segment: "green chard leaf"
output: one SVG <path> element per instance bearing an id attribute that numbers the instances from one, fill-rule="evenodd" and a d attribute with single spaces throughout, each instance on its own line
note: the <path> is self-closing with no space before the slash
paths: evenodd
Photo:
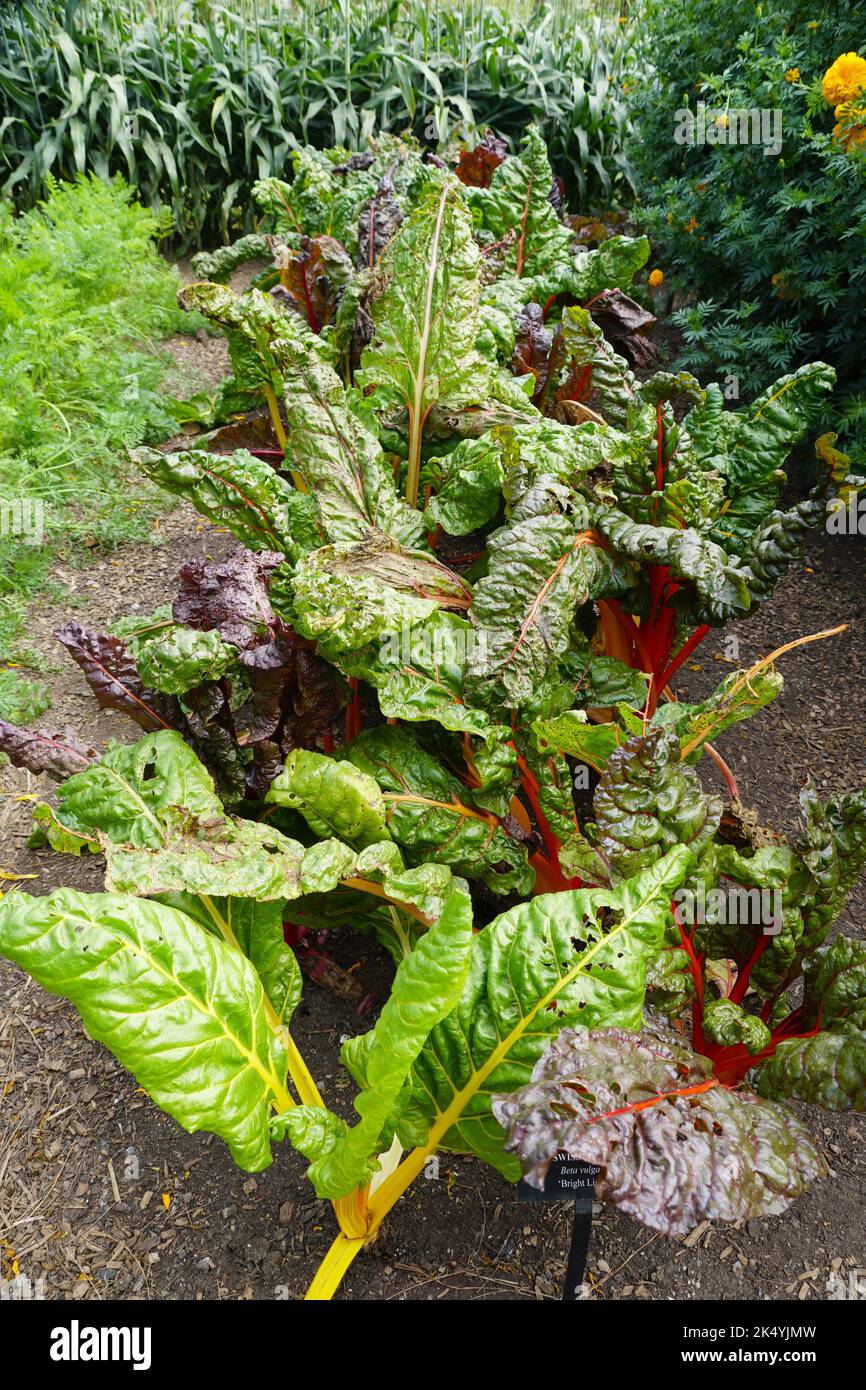
<path id="1" fill-rule="evenodd" d="M 472 934 L 472 907 L 464 885 L 456 880 L 438 918 L 399 965 L 390 995 L 372 1032 L 345 1042 L 341 1058 L 362 1088 L 354 1104 L 360 1120 L 352 1128 L 334 1119 L 323 1126 L 315 1107 L 299 1107 L 278 1118 L 277 1127 L 285 1129 L 292 1144 L 312 1160 L 308 1173 L 318 1195 L 336 1198 L 369 1181 L 379 1165 L 375 1156 L 387 1145 L 382 1136 L 411 1069 L 434 1026 L 449 1014 L 461 995 L 468 969 Z"/>
<path id="2" fill-rule="evenodd" d="M 635 275 L 645 264 L 650 254 L 650 243 L 646 237 L 631 238 L 624 236 L 612 236 L 593 249 L 579 248 L 575 255 L 567 288 L 579 301 L 586 301 L 606 289 L 612 288 L 627 289 L 631 284 Z"/>
<path id="3" fill-rule="evenodd" d="M 311 518 L 316 515 L 312 499 L 301 496 L 266 463 L 245 450 L 238 450 L 230 455 L 211 454 L 202 448 L 170 454 L 142 448 L 133 453 L 136 463 L 148 477 L 168 491 L 185 499 L 218 525 L 225 526 L 250 550 L 280 552 L 293 562 L 305 547 L 297 537 L 309 536 Z"/>
<path id="4" fill-rule="evenodd" d="M 609 755 L 594 797 L 595 824 L 590 837 L 609 868 L 612 883 L 630 877 L 678 844 L 685 846 L 697 860 L 712 841 L 719 826 L 722 810 L 721 799 L 704 793 L 695 770 L 681 763 L 678 739 L 652 727 L 644 734 L 635 735 Z"/>
<path id="5" fill-rule="evenodd" d="M 423 623 L 437 609 L 444 587 L 459 586 L 456 577 L 447 578 L 449 571 L 431 560 L 426 564 L 422 557 L 392 554 L 373 532 L 366 541 L 319 548 L 299 565 L 292 580 L 292 617 L 297 628 L 304 636 L 316 639 L 324 656 L 338 662 L 342 653 L 352 653 L 376 641 Z M 432 595 L 423 597 L 425 581 Z M 461 588 L 461 606 L 466 603 L 465 591 Z M 359 562 L 357 573 L 351 564 L 356 557 Z M 388 583 L 386 577 L 397 581 L 400 588 Z"/>
<path id="6" fill-rule="evenodd" d="M 417 503 L 422 440 L 425 424 L 434 406 L 455 409 L 482 403 L 488 395 L 490 367 L 475 349 L 479 330 L 480 274 L 479 255 L 460 184 L 450 176 L 433 183 L 387 247 L 380 268 L 383 290 L 372 306 L 373 342 L 364 352 L 356 383 L 363 391 L 372 391 L 376 407 L 405 409 L 408 416 L 408 453 L 407 498 L 412 507 Z"/>
<path id="7" fill-rule="evenodd" d="M 470 617 L 477 634 L 469 665 L 467 691 L 475 703 L 521 708 L 544 698 L 560 679 L 558 661 L 569 649 L 576 608 L 610 589 L 614 580 L 615 562 L 598 543 L 598 537 L 587 528 L 587 515 L 548 511 L 522 517 L 516 512 L 510 523 L 488 537 L 490 557 L 487 575 L 476 583 Z"/>
<path id="8" fill-rule="evenodd" d="M 311 751 L 297 750 L 289 755 L 283 771 L 272 783 L 265 797 L 267 802 L 298 810 L 316 834 L 335 837 L 361 847 L 389 838 L 386 809 L 380 788 L 375 779 L 349 762 L 341 761 Z"/>
<path id="9" fill-rule="evenodd" d="M 692 528 L 680 529 L 636 523 L 622 513 L 612 508 L 597 514 L 593 524 L 623 557 L 639 562 L 667 566 L 678 578 L 688 581 L 693 593 L 690 609 L 697 621 L 720 625 L 731 617 L 747 612 L 752 602 L 748 584 L 750 574 L 732 561 L 720 547 Z"/>
<path id="10" fill-rule="evenodd" d="M 834 386 L 836 371 L 824 363 L 814 362 L 780 378 L 744 411 L 737 412 L 730 440 L 728 457 L 721 468 L 735 489 L 740 489 L 766 480 L 784 464 L 792 448 L 819 417 L 826 404 L 826 395 Z"/>
<path id="11" fill-rule="evenodd" d="M 749 1013 L 740 1005 L 728 998 L 706 1000 L 702 1017 L 702 1028 L 705 1036 L 708 1040 L 721 1046 L 745 1046 L 750 1054 L 757 1054 L 770 1044 L 771 1038 L 770 1027 L 757 1016 Z"/>
<path id="12" fill-rule="evenodd" d="M 480 438 L 463 440 L 446 456 L 430 458 L 422 469 L 421 483 L 433 486 L 434 493 L 425 510 L 425 519 L 431 526 L 438 525 L 452 536 L 466 535 L 494 520 L 501 508 L 503 473 L 500 448 L 495 438 L 488 435 Z"/>
<path id="13" fill-rule="evenodd" d="M 513 232 L 513 243 L 507 251 L 505 267 L 519 278 L 541 278 L 557 287 L 567 282 L 571 271 L 570 244 L 573 238 L 572 230 L 560 220 L 549 198 L 554 178 L 544 140 L 537 128 L 531 125 L 525 134 L 519 155 L 510 155 L 495 169 L 489 189 L 474 189 L 470 195 L 475 206 L 480 209 L 484 225 L 498 242 Z"/>
<path id="14" fill-rule="evenodd" d="M 91 1037 L 105 1044 L 161 1107 L 189 1131 L 209 1130 L 225 1140 L 237 1165 L 249 1171 L 259 1171 L 271 1163 L 267 1116 L 273 1104 L 282 1109 L 292 1104 L 285 1088 L 286 1056 L 284 1040 L 268 1020 L 262 986 L 250 962 L 237 950 L 208 934 L 188 916 L 163 904 L 112 894 L 88 895 L 62 888 L 41 899 L 15 892 L 0 903 L 0 953 L 26 969 L 45 988 L 74 1002 Z"/>
<path id="15" fill-rule="evenodd" d="M 469 879 L 480 878 L 494 893 L 530 892 L 535 880 L 524 845 L 506 833 L 495 817 L 474 804 L 471 791 L 421 747 L 412 733 L 397 726 L 386 726 L 364 731 L 349 746 L 348 755 L 354 765 L 379 785 L 384 802 L 387 827 L 393 839 L 403 848 L 410 862 L 441 863 Z"/>
<path id="16" fill-rule="evenodd" d="M 396 1130 L 402 1142 L 477 1154 L 513 1181 L 520 1175 L 520 1164 L 504 1150 L 501 1130 L 490 1105 L 496 1093 L 509 1092 L 526 1083 L 538 1059 L 563 1028 L 583 1022 L 589 1027 L 640 1028 L 647 962 L 660 948 L 671 897 L 687 872 L 689 852 L 678 846 L 646 872 L 615 889 L 574 890 L 539 896 L 506 912 L 473 937 L 469 971 L 460 1001 L 450 1015 L 434 1028 L 413 1068 L 409 1092 L 403 1099 Z"/>
<path id="17" fill-rule="evenodd" d="M 801 1016 L 805 1030 L 819 1024 L 824 1031 L 858 1034 L 866 1032 L 866 941 L 839 936 L 812 961 L 806 963 L 804 995 Z"/>
<path id="18" fill-rule="evenodd" d="M 863 1035 L 834 1032 L 819 1032 L 813 1036 L 793 1038 L 781 1042 L 773 1055 L 754 1070 L 754 1084 L 759 1094 L 773 1099 L 789 1099 L 820 1105 L 831 1111 L 866 1110 L 866 1039 Z"/>
<path id="19" fill-rule="evenodd" d="M 204 682 L 218 680 L 237 662 L 238 650 L 224 642 L 217 631 L 197 631 L 177 624 L 158 635 L 140 644 L 136 659 L 139 671 L 146 684 L 167 694 L 183 694 Z"/>
<path id="20" fill-rule="evenodd" d="M 311 333 L 298 316 L 285 314 L 257 290 L 240 297 L 225 287 L 206 284 L 188 287 L 183 293 L 185 306 L 198 308 L 226 331 L 239 380 L 242 366 L 247 381 L 272 393 L 271 410 L 281 396 L 285 412 L 286 464 L 312 496 L 326 540 L 360 540 L 372 526 L 388 531 L 406 544 L 423 546 L 423 520 L 396 497 L 392 475 L 379 443 L 350 408 L 341 380 L 322 355 L 322 340 Z"/>
<path id="21" fill-rule="evenodd" d="M 302 978 L 299 964 L 293 951 L 285 942 L 283 924 L 285 905 L 282 900 L 258 901 L 254 898 L 199 896 L 188 892 L 172 892 L 160 894 L 159 901 L 186 914 L 212 934 L 237 947 L 252 963 L 260 979 L 266 996 L 280 1022 L 287 1025 L 301 998 Z"/>
<path id="22" fill-rule="evenodd" d="M 599 408 L 607 423 L 620 428 L 627 426 L 629 406 L 635 398 L 636 381 L 625 360 L 615 353 L 599 328 L 593 321 L 588 311 L 577 305 L 562 310 L 561 331 L 567 358 L 578 368 L 586 368 L 590 372 L 592 386 Z"/>

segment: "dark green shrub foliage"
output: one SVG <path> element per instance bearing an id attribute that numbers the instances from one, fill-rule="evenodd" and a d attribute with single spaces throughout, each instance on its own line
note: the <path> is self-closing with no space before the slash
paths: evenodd
<path id="1" fill-rule="evenodd" d="M 866 158 L 846 151 L 832 138 L 833 112 L 820 95 L 820 78 L 837 56 L 863 44 L 854 8 L 842 3 L 808 4 L 792 0 L 772 9 L 718 0 L 692 0 L 678 7 L 647 0 L 640 27 L 639 59 L 664 76 L 665 100 L 659 101 L 659 83 L 646 77 L 636 81 L 631 97 L 636 140 L 632 150 L 640 185 L 640 219 L 655 241 L 669 282 L 690 294 L 689 304 L 676 316 L 686 338 L 683 362 L 707 375 L 737 374 L 742 394 L 750 398 L 776 376 L 818 356 L 836 366 L 840 388 L 827 419 L 856 457 L 866 451 L 866 379 L 863 372 L 862 311 L 866 286 Z M 700 100 L 710 109 L 779 109 L 782 114 L 782 150 L 778 156 L 766 155 L 760 146 L 679 144 L 673 138 L 676 109 L 687 107 L 694 113 Z"/>

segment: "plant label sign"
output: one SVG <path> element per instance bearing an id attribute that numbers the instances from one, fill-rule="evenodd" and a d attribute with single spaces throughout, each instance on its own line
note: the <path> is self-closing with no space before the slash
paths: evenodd
<path id="1" fill-rule="evenodd" d="M 538 1189 L 522 1179 L 517 1184 L 518 1200 L 528 1202 L 574 1200 L 585 1199 L 592 1205 L 595 1183 L 600 1171 L 599 1167 L 576 1159 L 564 1152 L 559 1152 L 552 1161 L 546 1175 L 543 1189 Z"/>
<path id="2" fill-rule="evenodd" d="M 540 1190 L 521 1180 L 517 1183 L 517 1196 L 519 1201 L 529 1202 L 574 1201 L 574 1216 L 571 1239 L 563 1285 L 562 1301 L 576 1300 L 582 1285 L 591 1232 L 595 1183 L 600 1171 L 600 1167 L 579 1160 L 560 1150 L 551 1162 L 545 1177 L 544 1187 Z"/>

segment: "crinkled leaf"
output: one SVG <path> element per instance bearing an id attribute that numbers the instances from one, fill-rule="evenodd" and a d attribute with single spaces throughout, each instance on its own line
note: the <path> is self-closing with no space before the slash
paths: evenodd
<path id="1" fill-rule="evenodd" d="M 623 290 L 631 284 L 637 271 L 647 262 L 651 245 L 646 237 L 612 236 L 593 249 L 579 248 L 575 254 L 567 288 L 582 303 L 606 290 Z M 630 317 L 633 326 L 629 331 L 644 325 L 636 323 L 633 313 Z"/>
<path id="2" fill-rule="evenodd" d="M 351 278 L 353 271 L 352 263 L 344 247 L 334 237 L 318 236 L 313 238 L 302 237 L 297 248 L 284 248 L 275 259 L 280 275 L 279 283 L 272 291 L 272 297 L 279 303 L 285 303 L 307 323 L 314 333 L 318 334 L 334 319 L 338 301 L 338 292 Z"/>
<path id="3" fill-rule="evenodd" d="M 655 861 L 675 844 L 684 845 L 695 858 L 711 843 L 719 826 L 722 810 L 721 798 L 704 794 L 695 770 L 679 762 L 679 741 L 659 729 L 649 729 L 646 734 L 635 735 L 609 755 L 594 797 L 595 824 L 591 838 L 609 867 L 613 882 L 628 878 Z"/>
<path id="4" fill-rule="evenodd" d="M 360 212 L 357 229 L 358 243 L 358 263 L 360 267 L 372 268 L 378 260 L 404 220 L 404 215 L 396 194 L 392 179 L 385 174 L 373 196 Z"/>
<path id="5" fill-rule="evenodd" d="M 138 449 L 134 455 L 136 463 L 150 478 L 168 491 L 189 501 L 202 513 L 221 526 L 225 526 L 246 546 L 255 551 L 280 552 L 293 561 L 303 548 L 296 537 L 309 535 L 311 515 L 316 515 L 313 499 L 299 495 L 271 467 L 245 450 L 238 450 L 229 455 L 212 454 L 200 449 L 164 455 L 155 450 Z"/>
<path id="6" fill-rule="evenodd" d="M 733 616 L 747 612 L 751 603 L 747 573 L 732 563 L 721 548 L 692 528 L 683 530 L 635 523 L 621 512 L 611 509 L 597 514 L 594 525 L 621 555 L 635 561 L 667 566 L 678 578 L 689 581 L 695 595 L 692 608 L 697 620 L 719 625 Z"/>
<path id="7" fill-rule="evenodd" d="M 529 892 L 535 879 L 524 846 L 507 834 L 496 817 L 474 806 L 470 790 L 421 747 L 412 733 L 397 726 L 387 726 L 363 731 L 347 748 L 351 762 L 378 783 L 384 803 L 387 828 L 394 840 L 403 847 L 410 862 L 442 863 L 467 878 L 480 878 L 494 893 Z"/>
<path id="8" fill-rule="evenodd" d="M 866 1110 L 866 1038 L 861 1034 L 821 1032 L 811 1037 L 789 1039 L 781 1042 L 772 1057 L 763 1062 L 755 1071 L 755 1086 L 760 1095 L 776 1099 L 796 1100 L 819 1105 L 831 1111 Z"/>
<path id="9" fill-rule="evenodd" d="M 496 517 L 501 507 L 503 475 L 500 448 L 496 440 L 487 435 L 477 439 L 463 439 L 447 456 L 430 458 L 424 467 L 421 476 L 422 483 L 433 487 L 434 493 L 425 510 L 425 519 L 432 525 L 439 525 L 452 536 L 462 536 L 488 524 Z"/>
<path id="10" fill-rule="evenodd" d="M 64 777 L 87 766 L 96 756 L 96 751 L 84 745 L 73 728 L 52 732 L 36 729 L 22 728 L 0 719 L 0 752 L 8 757 L 13 766 L 26 769 L 35 774 L 46 772 L 58 777 Z"/>
<path id="11" fill-rule="evenodd" d="M 341 652 L 352 652 L 391 632 L 397 633 L 423 621 L 439 606 L 439 597 L 421 597 L 412 582 L 413 575 L 425 575 L 441 593 L 443 582 L 449 587 L 460 587 L 454 576 L 447 580 L 448 571 L 434 562 L 425 565 L 423 558 L 392 556 L 372 537 L 356 551 L 353 545 L 322 547 L 300 564 L 292 580 L 294 621 L 298 630 L 307 637 L 316 639 L 325 657 L 336 659 Z M 366 555 L 371 562 L 368 572 L 354 572 L 350 560 L 355 554 Z M 392 587 L 385 578 L 386 573 L 392 579 L 402 576 L 402 588 Z"/>
<path id="12" fill-rule="evenodd" d="M 515 272 L 518 277 L 546 277 L 557 284 L 566 277 L 571 268 L 569 249 L 573 234 L 568 226 L 561 222 L 550 200 L 553 176 L 544 140 L 536 127 L 531 125 L 524 136 L 519 154 L 509 156 L 494 171 L 489 188 L 475 194 L 476 206 L 480 207 L 484 225 L 498 241 L 514 232 L 516 239 L 506 254 L 506 268 Z"/>
<path id="13" fill-rule="evenodd" d="M 456 182 L 450 179 L 431 187 L 389 245 L 380 264 L 385 289 L 373 306 L 374 339 L 365 351 L 356 381 L 362 389 L 374 391 L 377 404 L 402 407 L 409 412 L 410 430 L 417 440 L 431 410 L 436 404 L 452 409 L 483 402 L 488 393 L 489 367 L 476 350 L 480 293 L 479 256 L 471 231 L 471 223 Z"/>
<path id="14" fill-rule="evenodd" d="M 738 412 L 729 445 L 728 457 L 720 466 L 732 485 L 738 488 L 765 479 L 784 464 L 791 450 L 826 407 L 826 394 L 835 384 L 835 371 L 824 363 L 816 361 L 780 378 L 761 395 L 746 411 Z"/>
<path id="15" fill-rule="evenodd" d="M 557 676 L 557 660 L 567 651 L 576 608 L 602 593 L 611 580 L 612 563 L 608 553 L 597 544 L 597 536 L 580 524 L 583 518 L 541 513 L 511 523 L 488 537 L 490 557 L 487 575 L 476 584 L 470 616 L 478 638 L 469 663 L 470 694 L 482 704 L 501 703 L 518 708 L 530 704 Z"/>
<path id="16" fill-rule="evenodd" d="M 756 1054 L 769 1045 L 771 1038 L 770 1027 L 756 1015 L 748 1013 L 742 1006 L 728 998 L 707 1000 L 704 1006 L 701 1023 L 705 1038 L 719 1046 L 730 1047 L 745 1046 L 750 1054 Z"/>
<path id="17" fill-rule="evenodd" d="M 702 1220 L 741 1221 L 782 1212 L 828 1170 L 805 1127 L 790 1112 L 752 1095 L 727 1089 L 713 1080 L 709 1061 L 655 1035 L 633 1036 L 616 1028 L 588 1031 L 589 1026 L 565 1029 L 534 1070 L 532 1082 L 514 1094 L 494 1100 L 495 1113 L 507 1131 L 507 1150 L 518 1155 L 529 1181 L 541 1187 L 551 1159 L 560 1151 L 601 1168 L 595 1195 L 669 1236 L 691 1231 Z"/>
<path id="18" fill-rule="evenodd" d="M 801 1015 L 805 1030 L 819 1022 L 824 1031 L 848 1033 L 866 1033 L 866 941 L 840 936 L 806 969 L 804 995 Z"/>
<path id="19" fill-rule="evenodd" d="M 608 423 L 620 428 L 626 426 L 629 403 L 634 399 L 636 388 L 635 380 L 624 359 L 615 353 L 587 311 L 579 306 L 571 306 L 562 311 L 561 332 L 567 360 L 589 371 L 594 394 L 598 402 L 598 408 Z"/>
<path id="20" fill-rule="evenodd" d="M 203 823 L 223 821 L 222 807 L 211 777 L 179 734 L 171 731 L 147 735 L 132 745 L 113 744 L 100 760 L 65 781 L 58 791 L 60 819 L 70 816 L 73 827 L 104 835 L 113 842 L 141 847 L 162 848 L 170 838 L 171 828 L 179 818 Z"/>
<path id="21" fill-rule="evenodd" d="M 168 631 L 140 645 L 136 663 L 144 681 L 159 691 L 169 694 L 182 694 L 203 682 L 219 680 L 235 662 L 238 653 L 224 642 L 216 631 L 203 632 L 180 626 L 173 626 Z"/>
<path id="22" fill-rule="evenodd" d="M 283 771 L 272 784 L 265 797 L 266 801 L 298 810 L 317 835 L 336 837 L 360 846 L 388 839 L 387 814 L 380 787 L 375 779 L 349 762 L 341 762 L 313 751 L 297 750 L 289 755 Z"/>
<path id="23" fill-rule="evenodd" d="M 101 708 L 121 711 L 146 731 L 170 728 L 179 721 L 179 710 L 174 700 L 146 688 L 139 674 L 137 666 L 122 640 L 83 628 L 80 624 L 69 622 L 53 634 L 62 643 L 83 672 Z"/>

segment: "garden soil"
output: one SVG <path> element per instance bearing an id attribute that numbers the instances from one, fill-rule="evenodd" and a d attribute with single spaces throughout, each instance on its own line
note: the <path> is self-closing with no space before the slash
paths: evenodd
<path id="1" fill-rule="evenodd" d="M 279 1144 L 272 1167 L 254 1177 L 237 1169 L 216 1137 L 188 1134 L 153 1105 L 103 1047 L 87 1038 L 73 1006 L 46 993 L 14 966 L 0 960 L 0 1259 L 3 1277 L 26 1276 L 47 1299 L 296 1299 L 302 1296 L 337 1230 L 330 1206 L 314 1198 L 301 1159 Z M 757 617 L 712 634 L 676 681 L 680 697 L 701 698 L 732 668 L 747 665 L 795 636 L 848 623 L 845 633 L 782 657 L 785 691 L 769 709 L 720 737 L 718 745 L 763 824 L 788 832 L 798 829 L 797 791 L 810 774 L 824 794 L 857 788 L 866 778 L 866 540 L 818 534 Z M 802 1107 L 832 1172 L 782 1218 L 732 1225 L 703 1223 L 682 1239 L 669 1239 L 608 1208 L 596 1208 L 584 1290 L 591 1299 L 825 1299 L 845 1295 L 849 1270 L 866 1268 L 866 1119 Z M 569 1204 L 519 1205 L 513 1189 L 479 1161 L 442 1154 L 396 1205 L 376 1245 L 356 1259 L 337 1297 L 358 1300 L 553 1300 L 559 1297 L 570 1232 Z M 132 546 L 56 575 L 70 596 L 33 614 L 29 642 L 48 661 L 52 708 L 40 722 L 47 727 L 75 726 L 98 749 L 112 738 L 132 741 L 136 730 L 118 714 L 98 711 L 82 676 L 51 639 L 51 629 L 70 616 L 97 629 L 130 612 L 147 613 L 174 596 L 178 569 L 192 555 L 220 558 L 232 548 L 232 538 L 183 505 L 158 522 L 151 545 Z M 350 1116 L 353 1084 L 337 1063 L 341 1039 L 368 1029 L 388 992 L 392 966 L 376 942 L 348 935 L 328 942 L 334 958 L 358 981 L 358 998 L 344 999 L 309 981 L 292 1030 L 328 1103 Z M 0 768 L 0 870 L 31 877 L 18 886 L 41 895 L 64 883 L 93 892 L 102 888 L 102 859 L 64 857 L 27 848 L 32 797 L 52 797 L 51 780 Z M 203 338 L 178 343 L 181 369 L 204 383 L 224 371 L 221 342 Z M 866 935 L 866 891 L 859 885 L 839 926 L 849 934 Z M 706 758 L 699 769 L 708 787 L 718 779 Z"/>

